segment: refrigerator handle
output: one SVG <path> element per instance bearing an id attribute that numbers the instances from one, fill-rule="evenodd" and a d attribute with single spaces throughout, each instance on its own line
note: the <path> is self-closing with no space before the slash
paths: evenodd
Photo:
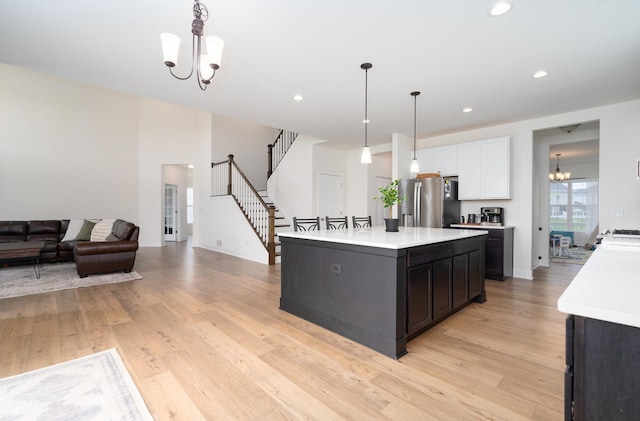
<path id="1" fill-rule="evenodd" d="M 422 186 L 420 182 L 416 181 L 414 188 L 414 204 L 413 215 L 414 213 L 413 222 L 413 227 L 421 227 L 421 190 Z"/>

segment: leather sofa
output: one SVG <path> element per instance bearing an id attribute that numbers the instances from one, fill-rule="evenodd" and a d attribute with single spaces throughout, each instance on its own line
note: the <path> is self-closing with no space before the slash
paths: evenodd
<path id="1" fill-rule="evenodd" d="M 0 221 L 0 242 L 31 241 L 45 241 L 40 257 L 42 262 L 75 261 L 78 275 L 84 277 L 94 274 L 109 273 L 121 271 L 129 272 L 133 270 L 138 243 L 139 227 L 130 222 L 115 219 L 109 241 L 63 241 L 71 220 L 63 220 L 6 221 Z"/>

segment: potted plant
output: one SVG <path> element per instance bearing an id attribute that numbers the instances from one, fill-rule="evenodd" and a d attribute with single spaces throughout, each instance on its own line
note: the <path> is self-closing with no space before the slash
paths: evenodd
<path id="1" fill-rule="evenodd" d="M 385 208 L 389 208 L 389 218 L 385 218 L 385 223 L 386 231 L 391 232 L 398 232 L 399 218 L 393 218 L 393 206 L 402 202 L 407 198 L 405 197 L 400 197 L 398 191 L 398 186 L 399 180 L 396 179 L 391 182 L 389 186 L 378 188 L 379 196 L 374 197 L 374 200 L 381 200 Z"/>

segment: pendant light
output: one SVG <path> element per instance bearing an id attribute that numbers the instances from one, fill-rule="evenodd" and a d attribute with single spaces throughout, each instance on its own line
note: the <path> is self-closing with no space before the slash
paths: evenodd
<path id="1" fill-rule="evenodd" d="M 555 154 L 557 158 L 557 162 L 555 172 L 553 172 L 549 173 L 549 180 L 553 182 L 562 181 L 564 181 L 570 179 L 571 173 L 569 172 L 561 172 L 559 166 L 559 157 L 562 155 L 558 153 L 556 154 Z"/>
<path id="2" fill-rule="evenodd" d="M 373 67 L 371 63 L 363 63 L 360 67 L 365 70 L 365 114 L 363 122 L 364 124 L 365 144 L 362 150 L 361 161 L 362 164 L 371 164 L 371 155 L 367 137 L 368 133 L 368 126 L 369 122 L 368 117 L 368 70 Z"/>
<path id="3" fill-rule="evenodd" d="M 417 111 L 417 96 L 421 94 L 418 90 L 410 93 L 410 95 L 414 97 L 414 124 L 413 147 L 413 157 L 410 168 L 410 172 L 415 174 L 419 173 L 419 165 L 418 161 L 416 157 L 416 145 Z"/>

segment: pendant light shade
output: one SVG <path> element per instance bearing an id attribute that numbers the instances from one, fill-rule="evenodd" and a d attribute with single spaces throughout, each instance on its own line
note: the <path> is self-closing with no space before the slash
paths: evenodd
<path id="1" fill-rule="evenodd" d="M 418 90 L 410 93 L 410 95 L 414 97 L 414 122 L 413 145 L 413 158 L 411 162 L 410 168 L 410 172 L 415 174 L 419 173 L 419 165 L 418 161 L 416 157 L 416 143 L 417 121 L 417 96 L 421 94 Z"/>
<path id="2" fill-rule="evenodd" d="M 364 126 L 364 130 L 365 144 L 362 150 L 361 161 L 362 164 L 371 164 L 371 156 L 370 149 L 368 146 L 368 126 L 369 122 L 368 117 L 368 70 L 373 67 L 371 63 L 363 63 L 360 67 L 365 70 L 365 113 L 363 122 Z"/>

